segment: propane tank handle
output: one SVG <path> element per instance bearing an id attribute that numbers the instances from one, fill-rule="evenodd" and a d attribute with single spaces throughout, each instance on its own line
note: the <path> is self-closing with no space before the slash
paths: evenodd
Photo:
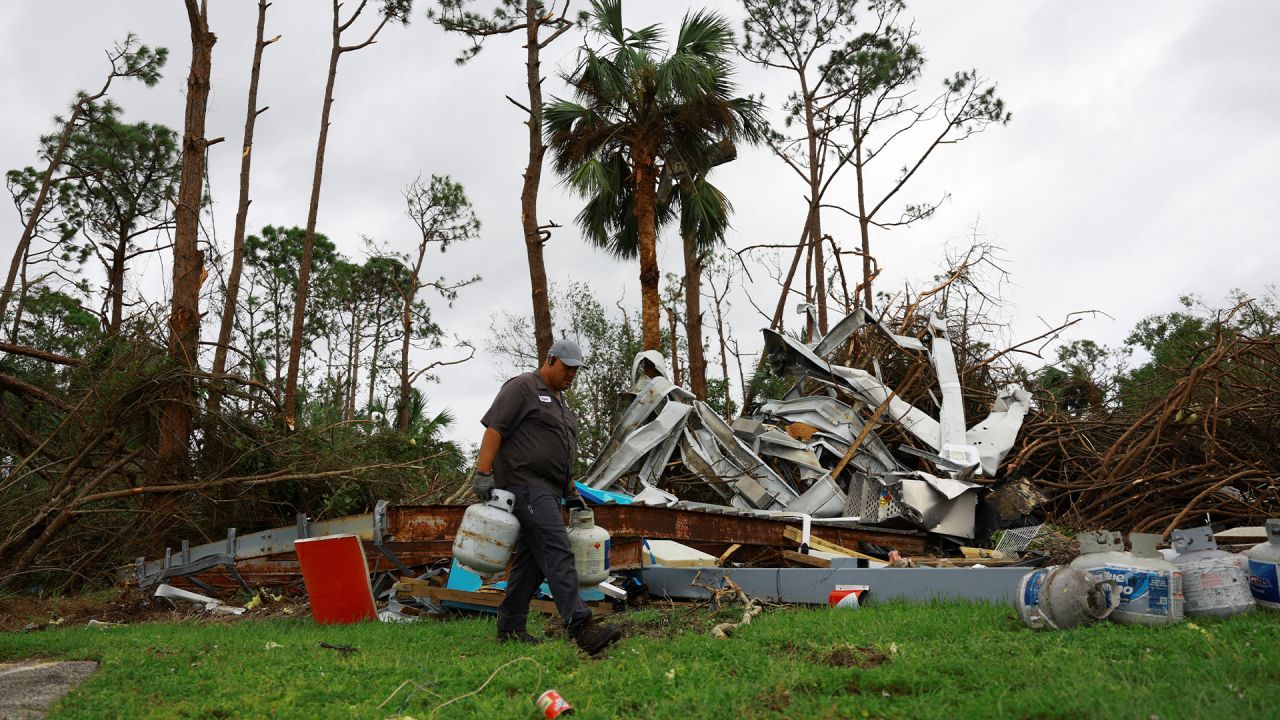
<path id="1" fill-rule="evenodd" d="M 570 523 L 575 524 L 594 525 L 594 515 L 593 511 L 587 508 L 574 509 L 570 511 Z"/>
<path id="2" fill-rule="evenodd" d="M 1280 518 L 1271 518 L 1266 521 L 1265 527 L 1269 542 L 1274 545 L 1280 545 Z"/>
<path id="3" fill-rule="evenodd" d="M 511 513 L 514 511 L 515 501 L 515 494 L 509 491 L 495 488 L 490 492 L 490 498 L 485 504 L 505 511 Z"/>
<path id="4" fill-rule="evenodd" d="M 1173 531 L 1173 546 L 1179 549 L 1179 554 L 1204 550 L 1216 550 L 1217 546 L 1212 528 L 1207 526 Z M 1182 541 L 1182 546 L 1177 545 Z"/>
<path id="5" fill-rule="evenodd" d="M 1131 533 L 1129 537 L 1133 555 L 1137 557 L 1147 557 L 1149 558 L 1160 557 L 1156 546 L 1161 538 L 1161 535 L 1148 533 Z"/>
<path id="6" fill-rule="evenodd" d="M 1103 530 L 1084 532 L 1077 537 L 1081 550 L 1081 554 L 1097 553 L 1111 551 L 1123 551 L 1123 543 L 1120 533 Z"/>

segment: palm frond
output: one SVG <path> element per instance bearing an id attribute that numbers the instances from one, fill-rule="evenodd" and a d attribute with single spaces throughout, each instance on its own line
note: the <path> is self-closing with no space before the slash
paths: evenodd
<path id="1" fill-rule="evenodd" d="M 673 51 L 673 55 L 688 54 L 706 61 L 719 59 L 732 52 L 734 39 L 732 27 L 726 18 L 714 12 L 703 10 L 690 15 L 686 15 L 681 25 Z"/>
<path id="2" fill-rule="evenodd" d="M 711 249 L 722 242 L 730 225 L 729 220 L 732 213 L 732 206 L 726 195 L 703 176 L 680 183 L 677 190 L 680 207 L 680 228 L 682 236 L 694 235 L 700 250 Z"/>
<path id="3" fill-rule="evenodd" d="M 592 0 L 593 30 L 605 39 L 603 49 L 582 48 L 576 69 L 565 78 L 574 90 L 575 103 L 555 98 L 544 110 L 544 132 L 557 174 L 586 201 L 576 220 L 588 242 L 622 259 L 635 257 L 638 249 L 637 191 L 632 155 L 656 159 L 665 166 L 666 178 L 678 181 L 680 192 L 659 193 L 653 215 L 644 219 L 657 229 L 676 220 L 704 245 L 723 241 L 732 207 L 722 192 L 705 181 L 706 174 L 737 141 L 759 142 L 766 133 L 761 107 L 753 100 L 738 97 L 732 62 L 734 37 L 730 23 L 720 14 L 705 11 L 686 15 L 671 49 L 664 55 L 658 45 L 663 33 L 656 25 L 632 31 L 624 29 L 620 0 Z"/>
<path id="4" fill-rule="evenodd" d="M 609 38 L 619 45 L 625 44 L 625 30 L 623 26 L 621 0 L 592 0 L 591 22 L 590 26 L 593 31 Z"/>

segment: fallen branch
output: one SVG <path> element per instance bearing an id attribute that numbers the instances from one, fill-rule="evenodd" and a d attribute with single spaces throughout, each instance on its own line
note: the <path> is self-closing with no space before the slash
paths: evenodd
<path id="1" fill-rule="evenodd" d="M 62 365 L 75 366 L 84 365 L 84 360 L 48 352 L 29 347 L 2 342 L 0 342 L 0 351 L 47 361 Z"/>
<path id="2" fill-rule="evenodd" d="M 392 469 L 421 468 L 417 463 L 442 456 L 444 451 L 403 463 L 383 463 L 330 471 L 303 473 L 290 473 L 286 470 L 260 475 L 242 476 L 168 485 L 142 486 L 123 490 L 109 491 L 86 496 L 77 501 L 76 507 L 89 503 L 118 498 L 154 494 L 168 494 L 204 490 L 229 485 L 239 484 L 247 487 L 289 481 L 313 480 L 354 475 L 358 473 L 379 470 Z"/>
<path id="3" fill-rule="evenodd" d="M 751 598 L 731 579 L 724 578 L 724 588 L 714 591 L 713 600 L 719 604 L 720 596 L 728 594 L 733 596 L 745 606 L 741 619 L 737 623 L 727 622 L 718 624 L 711 629 L 711 636 L 717 639 L 728 639 L 730 635 L 740 627 L 750 624 L 753 618 L 762 612 L 763 608 Z"/>

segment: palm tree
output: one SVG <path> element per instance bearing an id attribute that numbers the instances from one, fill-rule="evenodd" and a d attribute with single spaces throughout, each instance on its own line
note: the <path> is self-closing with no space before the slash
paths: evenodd
<path id="1" fill-rule="evenodd" d="M 729 22 L 718 14 L 704 11 L 684 16 L 674 46 L 663 56 L 658 48 L 663 33 L 655 25 L 632 31 L 623 28 L 620 0 L 593 0 L 592 30 L 606 40 L 603 49 L 583 48 L 579 65 L 568 78 L 577 102 L 555 98 L 544 111 L 545 129 L 555 169 L 575 190 L 591 200 L 579 218 L 590 240 L 601 242 L 600 231 L 614 236 L 607 246 L 625 247 L 627 235 L 633 236 L 640 266 L 643 348 L 660 349 L 657 237 L 658 222 L 667 211 L 657 199 L 661 170 L 678 166 L 694 177 L 706 171 L 712 164 L 720 141 L 755 140 L 761 123 L 759 105 L 750 99 L 733 97 L 732 73 L 733 34 Z M 614 223 L 590 222 L 613 217 Z"/>
<path id="2" fill-rule="evenodd" d="M 686 328 L 689 340 L 689 367 L 690 389 L 698 399 L 706 400 L 706 374 L 701 342 L 700 282 L 704 257 L 724 240 L 733 207 L 722 191 L 707 181 L 705 173 L 692 177 L 679 172 L 681 178 L 672 184 L 668 184 L 669 174 L 660 179 L 655 208 L 655 220 L 658 230 L 677 220 L 683 244 Z M 600 184 L 576 218 L 588 241 L 621 259 L 634 260 L 638 255 L 638 238 L 634 194 L 625 180 L 627 169 L 616 160 L 602 167 L 608 181 Z M 674 356 L 676 340 L 672 337 L 672 352 Z"/>
<path id="3" fill-rule="evenodd" d="M 680 228 L 683 245 L 685 277 L 686 331 L 688 339 L 688 372 L 691 390 L 699 400 L 707 400 L 706 364 L 702 349 L 702 332 L 700 298 L 700 284 L 704 257 L 717 245 L 723 242 L 732 206 L 722 191 L 707 181 L 705 175 L 684 179 L 677 187 L 676 197 L 680 206 Z"/>

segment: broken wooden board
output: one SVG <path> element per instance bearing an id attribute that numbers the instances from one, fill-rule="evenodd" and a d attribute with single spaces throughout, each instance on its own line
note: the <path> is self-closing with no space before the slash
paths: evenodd
<path id="1" fill-rule="evenodd" d="M 869 555 L 843 547 L 835 543 L 822 539 L 811 533 L 808 543 L 810 548 L 837 555 L 862 559 L 879 563 L 883 563 L 884 561 Z M 798 544 L 802 542 L 803 535 L 800 529 L 795 527 L 789 527 L 784 530 L 784 537 Z"/>
<path id="2" fill-rule="evenodd" d="M 717 559 L 717 566 L 723 566 L 728 561 L 729 557 L 742 547 L 742 545 L 735 543 L 723 552 Z"/>
<path id="3" fill-rule="evenodd" d="M 396 598 L 403 600 L 411 598 L 429 599 L 438 602 L 452 602 L 493 608 L 497 608 L 505 598 L 505 592 L 476 592 L 442 588 L 421 580 L 413 579 L 405 579 L 395 584 Z M 559 611 L 553 601 L 535 599 L 530 602 L 530 610 L 551 615 L 558 615 Z M 609 603 L 586 602 L 587 607 L 592 611 L 593 616 L 607 616 L 613 613 L 612 607 Z"/>
<path id="4" fill-rule="evenodd" d="M 1008 567 L 1015 566 L 1023 560 L 1016 558 L 949 558 L 923 557 L 904 558 L 919 567 L 964 568 L 980 566 L 985 567 Z"/>
<path id="5" fill-rule="evenodd" d="M 782 550 L 780 554 L 784 560 L 795 565 L 817 568 L 829 568 L 831 565 L 830 560 L 789 550 Z"/>

